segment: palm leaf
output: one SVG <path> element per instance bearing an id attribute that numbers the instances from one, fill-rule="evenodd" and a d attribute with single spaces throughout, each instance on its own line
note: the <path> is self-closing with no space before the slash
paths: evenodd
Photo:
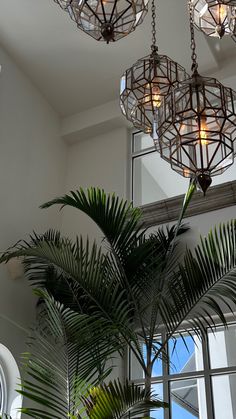
<path id="1" fill-rule="evenodd" d="M 89 398 L 85 399 L 84 403 L 87 407 L 87 412 L 90 419 L 122 419 L 135 417 L 136 418 L 143 418 L 145 413 L 149 410 L 149 411 L 161 408 L 164 408 L 168 406 L 166 403 L 162 402 L 155 396 L 151 393 L 147 394 L 144 389 L 132 383 L 130 385 L 127 381 L 125 384 L 121 384 L 119 380 L 109 383 L 108 385 L 104 384 L 97 388 L 90 390 Z M 151 418 L 149 413 L 149 418 Z"/>
<path id="2" fill-rule="evenodd" d="M 136 243 L 138 239 L 144 235 L 142 227 L 139 225 L 141 217 L 141 211 L 138 209 L 133 207 L 125 201 L 121 200 L 113 194 L 113 195 L 106 194 L 104 190 L 93 188 L 88 189 L 87 193 L 81 188 L 75 192 L 71 191 L 70 194 L 50 201 L 41 206 L 43 209 L 59 203 L 62 207 L 69 206 L 79 209 L 90 217 L 99 227 L 112 247 L 119 256 L 121 260 L 125 260 L 134 242 Z"/>
<path id="3" fill-rule="evenodd" d="M 28 416 L 40 418 L 48 418 L 53 419 L 66 418 L 68 414 L 73 414 L 81 404 L 81 398 L 77 399 L 78 391 L 78 378 L 83 383 L 88 380 L 92 381 L 96 384 L 100 379 L 104 379 L 110 371 L 110 367 L 105 369 L 102 377 L 96 374 L 98 364 L 104 361 L 104 356 L 110 355 L 113 350 L 109 353 L 106 341 L 102 342 L 100 333 L 101 323 L 98 319 L 94 319 L 90 316 L 82 315 L 62 306 L 45 292 L 39 291 L 40 297 L 44 299 L 45 303 L 44 308 L 47 312 L 43 322 L 31 338 L 29 344 L 30 352 L 23 354 L 24 368 L 27 373 L 26 378 L 22 381 L 22 385 L 19 393 L 37 403 L 39 407 L 31 409 L 27 409 Z M 99 346 L 99 350 L 96 358 L 90 350 L 95 345 Z M 26 410 L 21 410 L 26 414 Z M 98 330 L 97 334 L 94 330 Z"/>
<path id="4" fill-rule="evenodd" d="M 169 280 L 166 285 L 165 292 L 160 305 L 161 322 L 165 325 L 166 329 L 169 334 L 169 338 L 177 331 L 180 326 L 188 332 L 190 329 L 200 336 L 199 331 L 204 332 L 206 327 L 213 328 L 219 319 L 224 325 L 228 324 L 224 312 L 229 311 L 234 315 L 234 309 L 236 302 L 236 219 L 226 224 L 222 224 L 219 228 L 209 233 L 207 237 L 201 239 L 201 243 L 196 248 L 193 252 L 189 250 L 187 251 L 183 262 Z"/>
<path id="5" fill-rule="evenodd" d="M 126 201 L 120 199 L 114 195 L 106 194 L 103 190 L 96 188 L 89 188 L 86 192 L 81 188 L 75 192 L 71 191 L 70 194 L 51 200 L 40 207 L 47 208 L 57 204 L 62 208 L 66 206 L 70 206 L 80 210 L 86 214 L 96 223 L 103 233 L 110 246 L 112 252 L 117 260 L 117 265 L 121 265 L 125 275 L 130 277 L 130 273 L 137 275 L 141 264 L 147 266 L 147 258 L 153 257 L 154 247 L 156 243 L 156 256 L 158 256 L 158 250 L 163 255 L 164 250 L 162 246 L 163 242 L 163 235 L 161 235 L 161 229 L 151 237 L 147 237 L 146 232 L 142 225 L 141 220 L 142 213 L 140 209 L 134 208 Z M 192 185 L 186 196 L 182 215 L 183 216 L 193 193 L 195 189 Z M 176 230 L 176 236 L 181 226 L 182 217 Z"/>
<path id="6" fill-rule="evenodd" d="M 146 392 L 138 386 L 127 383 L 123 386 L 119 381 L 107 385 L 103 384 L 91 389 L 86 383 L 84 376 L 88 379 L 92 377 L 97 364 L 92 365 L 88 352 L 89 345 L 96 344 L 96 325 L 93 324 L 93 336 L 89 337 L 89 326 L 93 321 L 89 316 L 81 315 L 63 307 L 45 292 L 39 290 L 38 293 L 45 301 L 44 309 L 47 310 L 47 316 L 43 317 L 47 320 L 40 324 L 30 342 L 30 352 L 24 355 L 24 368 L 26 377 L 22 382 L 19 393 L 38 405 L 31 408 L 22 408 L 21 411 L 28 416 L 37 419 L 64 419 L 68 417 L 78 419 L 85 418 L 86 412 L 88 419 L 113 419 L 135 417 L 139 418 L 146 410 L 168 406 Z M 106 341 L 103 348 L 107 347 Z"/>
<path id="7" fill-rule="evenodd" d="M 122 273 L 116 267 L 111 259 L 106 255 L 102 254 L 101 249 L 98 250 L 95 243 L 90 250 L 88 242 L 84 245 L 82 238 L 74 244 L 69 240 L 63 238 L 58 241 L 49 241 L 47 237 L 40 237 L 39 239 L 29 243 L 21 242 L 17 244 L 16 248 L 11 249 L 2 256 L 1 261 L 6 261 L 13 257 L 26 257 L 28 268 L 27 274 L 30 279 L 37 282 L 41 276 L 41 272 L 52 266 L 55 272 L 68 283 L 68 278 L 73 284 L 77 284 L 70 289 L 78 309 L 83 301 L 88 301 L 89 310 L 88 314 L 92 314 L 103 320 L 112 331 L 109 341 L 113 345 L 115 342 L 114 335 L 118 339 L 114 347 L 114 351 L 120 348 L 121 341 L 134 342 L 133 351 L 135 350 L 141 364 L 144 365 L 143 355 L 134 332 L 134 304 L 133 300 L 127 298 L 127 288 L 121 285 L 123 281 Z M 75 290 L 79 291 L 80 295 L 76 295 Z M 84 312 L 84 307 L 80 309 Z"/>

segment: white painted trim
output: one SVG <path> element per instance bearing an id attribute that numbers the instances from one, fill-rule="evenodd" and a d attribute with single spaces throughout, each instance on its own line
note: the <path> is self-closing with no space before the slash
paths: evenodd
<path id="1" fill-rule="evenodd" d="M 7 390 L 7 386 L 4 371 L 1 365 L 0 366 L 0 376 L 1 390 L 2 396 L 1 394 L 2 399 L 2 403 L 0 412 L 2 416 L 6 411 L 7 407 L 7 396 L 8 398 Z"/>
<path id="2" fill-rule="evenodd" d="M 88 110 L 68 117 L 63 119 L 61 123 L 61 134 L 63 138 L 67 143 L 72 144 L 85 139 L 100 135 L 114 129 L 119 128 L 125 127 L 129 128 L 131 125 L 122 114 L 119 106 L 119 102 L 118 100 L 112 101 L 100 106 L 92 108 Z"/>

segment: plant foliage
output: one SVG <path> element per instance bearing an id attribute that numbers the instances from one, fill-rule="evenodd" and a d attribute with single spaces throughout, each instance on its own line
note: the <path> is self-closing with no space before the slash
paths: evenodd
<path id="1" fill-rule="evenodd" d="M 95 409 L 102 409 L 104 399 L 109 402 L 104 404 L 109 415 L 109 409 L 128 406 L 133 396 L 128 392 L 135 390 L 138 397 L 150 398 L 151 375 L 154 363 L 158 357 L 166 358 L 165 348 L 167 342 L 158 342 L 156 338 L 157 333 L 163 326 L 170 340 L 180 326 L 191 334 L 190 329 L 198 333 L 207 326 L 214 327 L 215 318 L 219 318 L 226 325 L 223 307 L 233 311 L 236 300 L 236 220 L 231 221 L 210 232 L 193 251 L 188 250 L 182 256 L 178 248 L 179 235 L 186 230 L 181 222 L 195 188 L 195 184 L 190 184 L 185 200 L 179 223 L 173 228 L 158 228 L 155 233 L 149 234 L 141 224 L 141 211 L 113 195 L 107 195 L 103 190 L 92 188 L 85 191 L 81 189 L 44 204 L 43 209 L 53 205 L 68 206 L 78 209 L 89 216 L 102 231 L 105 241 L 103 247 L 78 237 L 74 242 L 61 236 L 58 231 L 49 231 L 42 235 L 33 234 L 28 242 L 19 242 L 2 255 L 1 261 L 7 261 L 13 257 L 23 257 L 26 274 L 34 287 L 39 288 L 38 294 L 42 313 L 47 310 L 47 324 L 43 330 L 47 335 L 50 330 L 56 331 L 58 345 L 62 345 L 63 350 L 56 351 L 56 356 L 62 356 L 59 370 L 55 370 L 64 379 L 43 379 L 42 397 L 47 399 L 47 386 L 53 384 L 50 403 L 54 403 L 55 393 L 60 395 L 61 404 L 51 405 L 55 415 L 49 418 L 60 418 L 59 413 L 75 415 L 70 406 L 72 400 L 73 409 L 76 405 L 73 399 L 78 382 L 72 378 L 78 376 L 81 383 L 88 379 L 100 387 L 101 398 Z M 146 380 L 146 386 L 143 394 L 139 388 L 126 387 L 127 391 L 122 403 L 120 397 L 123 390 L 120 384 L 104 386 L 104 380 L 110 372 L 107 361 L 116 358 L 117 354 L 122 355 L 127 345 L 142 367 Z M 40 403 L 40 396 L 34 381 L 25 383 L 24 394 Z M 52 343 L 44 337 L 40 331 L 43 340 L 34 356 L 38 361 L 43 353 L 43 348 L 50 351 Z M 34 376 L 35 371 L 40 374 L 42 363 L 35 365 L 26 359 L 27 367 L 32 379 L 39 381 L 39 376 Z M 91 401 L 84 405 L 91 416 L 94 412 L 91 393 Z M 70 350 L 79 354 L 78 362 L 70 354 Z M 113 398 L 114 406 L 109 398 L 116 391 L 120 396 Z M 63 363 L 66 359 L 63 349 L 69 356 L 69 366 Z M 47 371 L 53 370 L 53 360 Z M 124 416 L 103 416 L 119 418 Z M 39 416 L 46 419 L 50 416 Z"/>

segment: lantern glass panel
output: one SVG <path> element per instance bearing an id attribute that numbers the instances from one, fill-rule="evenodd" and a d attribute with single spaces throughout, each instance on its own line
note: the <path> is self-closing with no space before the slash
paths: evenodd
<path id="1" fill-rule="evenodd" d="M 235 113 L 236 93 L 230 89 L 226 88 L 214 79 L 205 78 L 197 79 L 193 78 L 183 83 L 177 88 L 165 100 L 162 112 L 159 115 L 159 139 L 157 142 L 157 148 L 160 152 L 162 157 L 170 163 L 173 169 L 185 177 L 191 177 L 201 173 L 206 173 L 211 176 L 218 175 L 224 172 L 234 161 L 236 137 L 236 115 Z"/>
<path id="2" fill-rule="evenodd" d="M 135 30 L 138 25 L 142 23 L 145 16 L 148 10 L 148 0 L 85 0 L 53 0 L 58 4 L 66 11 L 70 14 L 71 19 L 75 21 L 78 27 L 97 40 L 106 41 L 107 43 L 118 40 Z"/>
<path id="3" fill-rule="evenodd" d="M 235 31 L 233 21 L 233 16 L 235 12 L 236 0 L 193 0 L 193 14 L 195 26 L 209 36 L 222 38 L 225 35 L 234 35 Z"/>
<path id="4" fill-rule="evenodd" d="M 121 79 L 120 88 L 120 106 L 123 113 L 126 117 L 132 123 L 134 127 L 139 129 L 146 133 L 152 133 L 154 120 L 156 115 L 161 109 L 163 98 L 170 93 L 173 87 L 178 83 L 186 79 L 187 77 L 186 70 L 166 56 L 152 54 L 139 60 L 130 68 L 124 74 Z"/>

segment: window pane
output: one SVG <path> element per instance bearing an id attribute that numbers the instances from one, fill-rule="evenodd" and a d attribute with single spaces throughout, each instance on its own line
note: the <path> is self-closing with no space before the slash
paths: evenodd
<path id="1" fill-rule="evenodd" d="M 132 146 L 132 153 L 140 152 L 141 153 L 153 148 L 153 152 L 149 154 L 135 158 L 133 161 L 133 201 L 135 206 L 140 206 L 170 198 L 180 195 L 185 194 L 187 190 L 189 182 L 189 178 L 185 178 L 178 174 L 171 168 L 170 164 L 161 158 L 159 154 L 155 150 L 151 136 L 140 132 L 133 135 Z M 212 179 L 212 186 L 235 180 L 235 168 L 233 164 L 232 166 L 219 176 L 214 176 Z"/>
<path id="2" fill-rule="evenodd" d="M 130 352 L 130 378 L 132 379 L 136 379 L 136 380 L 145 378 L 144 377 L 144 373 L 142 368 L 132 352 Z M 153 366 L 152 377 L 155 377 L 162 376 L 162 360 L 158 358 L 155 362 Z M 147 361 L 146 348 L 145 344 L 142 344 L 142 350 L 145 362 Z M 156 350 L 158 350 L 161 341 L 161 337 L 157 337 L 157 339 L 155 345 Z M 154 354 L 153 352 L 152 359 L 153 359 Z"/>
<path id="3" fill-rule="evenodd" d="M 184 373 L 196 371 L 203 370 L 203 365 L 202 346 L 201 342 L 196 335 L 193 334 L 192 337 L 186 334 L 182 334 L 182 338 L 180 335 L 175 335 L 174 339 L 170 340 L 169 343 L 170 370 L 170 374 Z"/>
<path id="4" fill-rule="evenodd" d="M 152 385 L 152 389 L 155 394 L 159 399 L 163 401 L 163 384 L 161 383 L 156 383 Z M 152 411 L 151 416 L 152 418 L 159 419 L 164 419 L 164 409 L 158 409 L 154 411 Z"/>
<path id="5" fill-rule="evenodd" d="M 214 333 L 209 330 L 208 333 L 209 346 L 211 369 L 218 368 L 236 366 L 236 353 L 235 349 L 236 345 L 236 325 L 229 325 L 227 329 L 223 327 L 218 327 Z"/>
<path id="6" fill-rule="evenodd" d="M 186 193 L 187 187 L 188 189 L 189 180 L 178 175 L 172 170 L 167 162 L 162 159 L 158 153 L 155 150 L 154 152 L 135 158 L 133 162 L 133 197 L 134 205 L 138 206 L 161 200 L 170 198 L 182 194 Z M 178 176 L 178 183 L 176 180 Z"/>
<path id="7" fill-rule="evenodd" d="M 207 419 L 205 389 L 204 378 L 200 378 L 198 379 L 190 379 L 182 380 L 171 382 L 170 386 L 171 402 L 171 418 L 174 419 Z M 220 418 L 223 419 L 223 417 Z"/>
<path id="8" fill-rule="evenodd" d="M 214 407 L 215 415 L 215 419 L 236 419 L 236 396 L 235 398 L 236 390 L 236 374 L 227 375 L 217 376 L 212 377 L 213 393 Z"/>
<path id="9" fill-rule="evenodd" d="M 133 139 L 133 152 L 138 152 L 154 146 L 153 140 L 150 135 L 139 132 L 141 133 L 138 133 L 134 134 Z"/>

